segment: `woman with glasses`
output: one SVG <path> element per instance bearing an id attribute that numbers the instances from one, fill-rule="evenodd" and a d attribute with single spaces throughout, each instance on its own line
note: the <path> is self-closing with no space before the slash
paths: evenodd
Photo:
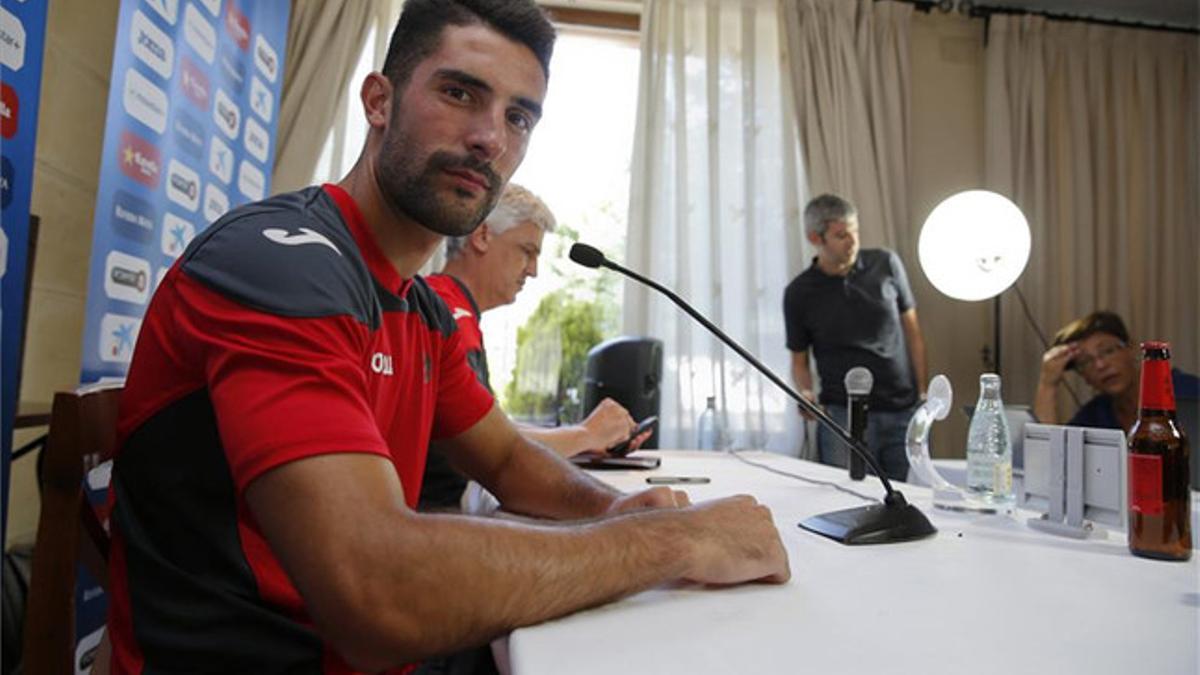
<path id="1" fill-rule="evenodd" d="M 1052 345 L 1043 356 L 1033 410 L 1039 421 L 1049 424 L 1060 424 L 1056 403 L 1057 390 L 1066 371 L 1073 369 L 1098 393 L 1076 411 L 1066 424 L 1076 426 L 1121 429 L 1128 432 L 1137 418 L 1140 362 L 1137 346 L 1131 343 L 1127 329 L 1119 315 L 1108 311 L 1098 311 L 1071 322 L 1057 332 Z M 1200 395 L 1200 379 L 1175 368 L 1172 375 L 1176 398 L 1195 400 Z"/>

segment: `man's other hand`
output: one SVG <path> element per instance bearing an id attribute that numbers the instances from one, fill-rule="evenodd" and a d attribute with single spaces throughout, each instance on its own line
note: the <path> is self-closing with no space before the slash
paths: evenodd
<path id="1" fill-rule="evenodd" d="M 618 403 L 610 398 L 604 398 L 580 425 L 587 432 L 586 450 L 604 451 L 628 439 L 635 430 L 637 425 L 628 411 Z"/>
<path id="2" fill-rule="evenodd" d="M 685 577 L 693 581 L 709 584 L 732 584 L 750 581 L 784 583 L 790 579 L 788 556 L 768 508 L 745 494 L 692 506 L 694 518 L 690 519 L 693 530 L 683 534 L 694 548 Z"/>

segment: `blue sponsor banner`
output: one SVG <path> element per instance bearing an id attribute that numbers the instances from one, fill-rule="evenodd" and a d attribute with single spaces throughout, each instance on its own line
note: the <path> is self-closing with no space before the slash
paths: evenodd
<path id="1" fill-rule="evenodd" d="M 13 428 L 19 396 L 20 349 L 22 334 L 29 234 L 30 205 L 47 10 L 45 0 L 3 0 L 0 4 L 0 211 L 2 215 L 2 231 L 0 235 L 0 274 L 2 281 L 0 292 L 0 419 L 2 438 L 0 453 L 0 543 L 5 539 L 6 530 Z"/>
<path id="2" fill-rule="evenodd" d="M 124 377 L 149 299 L 160 280 L 193 237 L 230 208 L 268 194 L 281 90 L 289 3 L 272 0 L 122 0 L 119 16 L 94 224 L 93 247 L 85 325 L 81 380 L 85 383 Z"/>
<path id="3" fill-rule="evenodd" d="M 142 319 L 155 288 L 194 236 L 231 208 L 268 195 L 282 85 L 286 34 L 291 3 L 280 0 L 122 0 L 119 14 L 94 223 L 81 374 L 82 383 L 123 378 L 131 360 Z M 106 603 L 98 590 L 82 582 L 77 590 L 79 655 L 81 660 L 97 641 Z M 107 482 L 87 486 L 94 504 L 101 498 L 94 489 Z"/>

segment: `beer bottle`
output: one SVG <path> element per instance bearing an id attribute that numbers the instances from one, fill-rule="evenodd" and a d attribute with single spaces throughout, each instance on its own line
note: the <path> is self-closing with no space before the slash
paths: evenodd
<path id="1" fill-rule="evenodd" d="M 1189 448 L 1187 439 L 1175 421 L 1176 406 L 1171 376 L 1169 343 L 1150 341 L 1142 343 L 1143 362 L 1141 370 L 1139 416 L 1130 433 L 1128 465 L 1128 541 L 1131 552 L 1138 556 L 1168 560 L 1188 560 L 1191 555 L 1189 468 Z"/>

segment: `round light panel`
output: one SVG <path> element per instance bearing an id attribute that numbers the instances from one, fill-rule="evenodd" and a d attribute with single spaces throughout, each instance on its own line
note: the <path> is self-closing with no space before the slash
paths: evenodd
<path id="1" fill-rule="evenodd" d="M 927 218 L 920 233 L 918 247 L 919 262 L 926 276 L 939 291 L 952 298 L 969 301 L 983 300 L 996 296 L 1013 284 L 1024 270 L 1030 256 L 1031 238 L 1028 223 L 1018 207 L 1004 196 L 986 190 L 971 190 L 958 193 L 941 202 Z"/>

